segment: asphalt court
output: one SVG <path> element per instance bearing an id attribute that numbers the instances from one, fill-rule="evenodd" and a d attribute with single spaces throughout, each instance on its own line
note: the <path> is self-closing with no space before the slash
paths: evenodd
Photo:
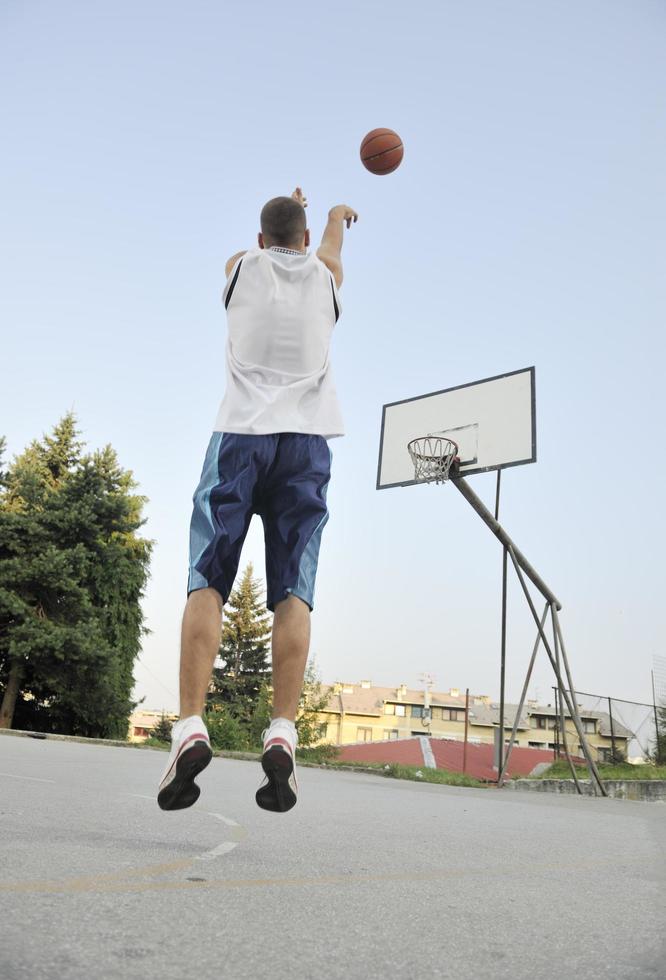
<path id="1" fill-rule="evenodd" d="M 164 753 L 0 735 L 0 975 L 4 980 L 120 978 L 133 971 L 167 980 L 192 973 L 199 977 L 392 977 L 405 972 L 452 978 L 551 978 L 576 970 L 581 978 L 662 978 L 666 961 L 666 805 L 526 794 L 416 784 L 362 774 L 300 768 L 300 802 L 290 814 L 266 814 L 253 801 L 261 774 L 257 763 L 215 758 L 201 778 L 202 797 L 190 811 L 160 812 L 153 795 L 166 758 Z"/>

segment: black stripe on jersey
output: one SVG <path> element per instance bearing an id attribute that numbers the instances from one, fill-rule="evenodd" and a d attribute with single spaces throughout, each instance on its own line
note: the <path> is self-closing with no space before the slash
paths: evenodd
<path id="1" fill-rule="evenodd" d="M 237 281 L 242 263 L 242 258 L 237 267 L 235 274 L 231 283 L 230 284 L 225 300 L 225 309 L 228 308 L 229 303 Z"/>
<path id="2" fill-rule="evenodd" d="M 339 318 L 339 310 L 335 294 L 334 284 L 332 274 L 331 276 L 331 285 L 335 315 L 336 324 Z"/>

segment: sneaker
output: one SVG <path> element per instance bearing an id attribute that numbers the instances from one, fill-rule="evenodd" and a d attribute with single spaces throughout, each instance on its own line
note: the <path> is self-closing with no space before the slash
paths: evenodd
<path id="1" fill-rule="evenodd" d="M 201 718 L 197 716 L 191 716 L 176 723 L 172 731 L 172 746 L 166 769 L 159 784 L 157 802 L 162 810 L 174 810 L 189 807 L 196 802 L 200 794 L 200 788 L 194 781 L 195 777 L 208 765 L 212 757 L 212 751 L 206 727 Z"/>
<path id="2" fill-rule="evenodd" d="M 295 772 L 295 750 L 297 742 L 297 737 L 294 727 L 282 721 L 271 723 L 270 728 L 263 733 L 264 749 L 261 759 L 261 764 L 266 777 L 256 794 L 256 802 L 261 808 L 275 812 L 287 812 L 297 803 L 297 784 Z"/>

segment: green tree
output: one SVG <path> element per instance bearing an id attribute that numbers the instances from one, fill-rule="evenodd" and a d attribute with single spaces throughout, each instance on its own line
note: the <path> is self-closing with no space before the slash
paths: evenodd
<path id="1" fill-rule="evenodd" d="M 666 765 L 666 702 L 662 702 L 657 708 L 657 727 L 655 745 L 655 750 L 653 760 L 657 765 Z"/>
<path id="2" fill-rule="evenodd" d="M 326 709 L 331 694 L 324 689 L 313 657 L 308 663 L 306 668 L 303 687 L 300 699 L 296 723 L 299 747 L 306 748 L 316 743 L 324 735 L 325 725 L 320 721 L 319 714 Z"/>
<path id="3" fill-rule="evenodd" d="M 212 745 L 216 750 L 239 751 L 247 751 L 250 747 L 250 740 L 248 734 L 248 726 L 240 720 L 237 716 L 227 709 L 207 711 L 204 718 Z"/>
<path id="4" fill-rule="evenodd" d="M 132 493 L 136 485 L 130 472 L 122 470 L 112 447 L 84 455 L 73 414 L 69 413 L 55 427 L 52 434 L 32 443 L 3 474 L 0 495 L 0 726 L 106 737 L 126 737 L 129 715 L 132 709 L 133 665 L 144 630 L 140 602 L 147 577 L 151 543 L 138 536 L 145 498 Z"/>
<path id="5" fill-rule="evenodd" d="M 173 724 L 163 713 L 160 719 L 151 731 L 149 737 L 160 742 L 168 743 L 171 739 Z"/>
<path id="6" fill-rule="evenodd" d="M 262 688 L 270 677 L 269 651 L 271 620 L 261 596 L 262 590 L 261 583 L 253 578 L 253 566 L 249 562 L 238 585 L 232 592 L 225 612 L 219 656 L 220 665 L 214 669 L 208 703 L 211 708 L 223 708 L 245 725 L 249 724 L 257 706 Z"/>

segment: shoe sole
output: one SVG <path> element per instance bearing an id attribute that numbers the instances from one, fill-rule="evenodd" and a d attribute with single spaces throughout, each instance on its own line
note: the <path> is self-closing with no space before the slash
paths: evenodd
<path id="1" fill-rule="evenodd" d="M 201 791 L 199 786 L 194 782 L 195 777 L 208 765 L 212 758 L 212 749 L 208 743 L 202 740 L 197 741 L 180 756 L 176 763 L 176 772 L 172 781 L 158 792 L 157 801 L 162 810 L 174 810 L 183 809 L 191 806 L 198 800 Z"/>
<path id="2" fill-rule="evenodd" d="M 267 749 L 262 756 L 261 763 L 264 772 L 268 780 L 268 784 L 259 788 L 256 794 L 256 802 L 261 808 L 274 812 L 287 812 L 297 803 L 297 797 L 289 783 L 294 767 L 293 761 L 288 752 L 278 748 Z"/>

